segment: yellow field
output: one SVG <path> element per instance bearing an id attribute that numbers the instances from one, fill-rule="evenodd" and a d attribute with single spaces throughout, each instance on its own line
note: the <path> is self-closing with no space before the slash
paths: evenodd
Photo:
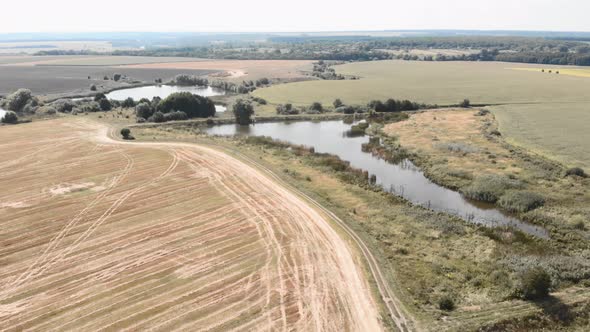
<path id="1" fill-rule="evenodd" d="M 526 68 L 509 68 L 514 70 L 538 72 L 542 72 L 544 70 L 547 75 L 557 75 L 557 71 L 561 75 L 565 75 L 581 77 L 590 77 L 590 69 L 575 68 L 559 67 L 549 67 L 535 68 L 530 67 Z M 551 71 L 551 73 L 548 72 Z"/>
<path id="2" fill-rule="evenodd" d="M 0 224 L 2 231 L 0 240 L 0 327 L 9 330 L 209 330 L 344 330 L 373 331 L 382 329 L 378 307 L 372 296 L 357 254 L 326 219 L 302 200 L 255 169 L 221 152 L 197 145 L 165 143 L 157 144 L 116 142 L 106 138 L 107 127 L 88 121 L 62 119 L 0 128 Z"/>

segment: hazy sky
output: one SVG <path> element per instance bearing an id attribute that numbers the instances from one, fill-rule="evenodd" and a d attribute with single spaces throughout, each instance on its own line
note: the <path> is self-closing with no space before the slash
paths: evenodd
<path id="1" fill-rule="evenodd" d="M 350 30 L 418 29 L 474 29 L 590 31 L 590 0 L 366 0 L 213 0 L 209 1 L 195 0 L 97 0 L 93 1 L 73 0 L 2 0 L 0 4 L 0 33 L 22 32 L 129 31 L 215 31 L 219 32 L 266 31 L 327 31 Z"/>

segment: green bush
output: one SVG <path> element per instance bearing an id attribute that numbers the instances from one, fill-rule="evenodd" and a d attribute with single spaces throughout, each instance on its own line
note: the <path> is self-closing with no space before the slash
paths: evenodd
<path id="1" fill-rule="evenodd" d="M 155 112 L 152 116 L 151 115 L 148 119 L 149 122 L 153 122 L 158 123 L 165 122 L 166 120 L 163 113 L 158 111 L 159 112 Z"/>
<path id="2" fill-rule="evenodd" d="M 164 120 L 165 122 L 169 121 L 173 121 L 188 120 L 188 117 L 186 113 L 184 112 L 178 111 L 174 111 L 176 112 L 172 112 L 164 114 Z"/>
<path id="3" fill-rule="evenodd" d="M 97 112 L 101 111 L 101 107 L 100 106 L 97 102 L 93 101 L 82 104 L 79 108 L 78 111 L 84 113 Z M 74 109 L 73 108 L 72 113 L 74 113 Z"/>
<path id="4" fill-rule="evenodd" d="M 106 99 L 101 99 L 98 101 L 100 109 L 103 111 L 107 111 L 111 110 L 113 106 L 111 102 L 108 99 L 104 98 Z"/>
<path id="5" fill-rule="evenodd" d="M 571 168 L 566 171 L 566 176 L 577 176 L 585 178 L 587 175 L 584 170 L 578 167 L 574 167 L 576 168 Z"/>
<path id="6" fill-rule="evenodd" d="M 468 186 L 463 188 L 461 191 L 464 196 L 470 199 L 487 202 L 495 203 L 508 189 L 517 189 L 521 187 L 521 185 L 518 181 L 509 179 L 507 177 L 495 175 L 485 175 L 477 178 Z"/>
<path id="7" fill-rule="evenodd" d="M 450 296 L 446 295 L 445 295 L 441 297 L 438 302 L 438 306 L 440 310 L 449 311 L 451 311 L 455 309 L 455 305 L 454 301 Z"/>
<path id="8" fill-rule="evenodd" d="M 122 136 L 124 139 L 128 139 L 130 136 L 131 132 L 129 128 L 122 128 L 120 132 Z"/>
<path id="9" fill-rule="evenodd" d="M 528 270 L 523 273 L 521 277 L 521 288 L 522 298 L 531 300 L 544 298 L 548 296 L 551 285 L 551 277 L 546 271 L 541 268 L 536 267 Z"/>
<path id="10" fill-rule="evenodd" d="M 15 112 L 9 111 L 7 111 L 4 116 L 1 120 L 2 123 L 10 124 L 14 124 L 18 123 L 18 117 Z"/>
<path id="11" fill-rule="evenodd" d="M 57 112 L 66 113 L 70 113 L 74 107 L 75 105 L 71 100 L 67 99 L 60 99 L 51 104 L 54 106 Z"/>
<path id="12" fill-rule="evenodd" d="M 323 110 L 323 107 L 321 103 L 317 102 L 315 102 L 310 106 L 310 110 L 320 112 L 320 114 Z"/>
<path id="13" fill-rule="evenodd" d="M 142 118 L 147 119 L 151 117 L 153 115 L 154 111 L 149 102 L 150 101 L 146 102 L 142 102 L 138 104 L 135 108 L 136 116 L 138 118 Z"/>
<path id="14" fill-rule="evenodd" d="M 525 191 L 510 191 L 505 194 L 499 199 L 498 204 L 503 208 L 511 212 L 518 212 L 522 213 L 530 211 L 535 209 L 544 205 L 545 201 L 543 197 L 536 193 Z"/>

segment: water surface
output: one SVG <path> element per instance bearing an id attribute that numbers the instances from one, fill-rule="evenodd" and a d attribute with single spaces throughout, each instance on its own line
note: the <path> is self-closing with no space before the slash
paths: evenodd
<path id="1" fill-rule="evenodd" d="M 377 184 L 381 186 L 387 191 L 403 197 L 409 201 L 436 211 L 446 212 L 460 217 L 468 221 L 488 226 L 512 226 L 530 234 L 542 237 L 547 237 L 547 232 L 542 228 L 522 222 L 512 216 L 497 209 L 492 205 L 467 200 L 459 193 L 438 185 L 429 180 L 417 166 L 407 159 L 398 164 L 392 164 L 370 154 L 362 151 L 362 144 L 369 142 L 368 136 L 356 137 L 349 137 L 345 134 L 351 127 L 341 121 L 329 121 L 315 122 L 305 121 L 303 122 L 261 123 L 250 126 L 224 125 L 209 127 L 207 133 L 213 135 L 234 135 L 267 136 L 294 144 L 302 145 L 314 148 L 316 152 L 333 154 L 350 163 L 353 167 L 365 170 L 377 177 Z"/>
<path id="2" fill-rule="evenodd" d="M 105 95 L 109 99 L 122 101 L 130 97 L 137 101 L 143 98 L 151 99 L 156 96 L 163 99 L 169 96 L 170 94 L 178 92 L 188 92 L 206 97 L 221 95 L 225 94 L 224 90 L 215 88 L 208 86 L 183 86 L 161 85 L 150 86 L 138 87 L 116 90 Z"/>

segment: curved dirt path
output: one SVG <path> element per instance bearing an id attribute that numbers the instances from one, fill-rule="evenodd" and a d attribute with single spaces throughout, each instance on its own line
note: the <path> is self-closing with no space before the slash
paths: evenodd
<path id="1" fill-rule="evenodd" d="M 253 167 L 212 148 L 182 143 L 129 143 L 109 139 L 107 126 L 90 122 L 61 120 L 14 127 L 0 134 L 0 138 L 10 142 L 2 152 L 18 157 L 30 147 L 17 139 L 27 136 L 17 132 L 21 128 L 37 135 L 56 135 L 61 139 L 74 138 L 82 144 L 70 146 L 50 146 L 41 151 L 32 143 L 29 150 L 45 160 L 39 163 L 17 162 L 9 178 L 0 176 L 0 185 L 9 188 L 0 199 L 33 197 L 23 209 L 0 208 L 0 221 L 4 235 L 0 240 L 0 259 L 7 263 L 0 273 L 0 325 L 14 330 L 222 330 L 381 331 L 384 327 L 362 268 L 362 260 L 325 217 L 298 195 L 279 184 L 272 174 Z M 87 176 L 98 182 L 95 189 L 54 198 L 38 185 L 44 181 L 88 182 Z M 370 268 L 377 276 L 379 288 L 387 287 L 371 259 Z M 403 315 L 394 315 L 394 321 L 404 324 Z M 363 243 L 343 227 L 357 245 Z M 363 253 L 367 258 L 366 247 L 360 246 Z"/>

